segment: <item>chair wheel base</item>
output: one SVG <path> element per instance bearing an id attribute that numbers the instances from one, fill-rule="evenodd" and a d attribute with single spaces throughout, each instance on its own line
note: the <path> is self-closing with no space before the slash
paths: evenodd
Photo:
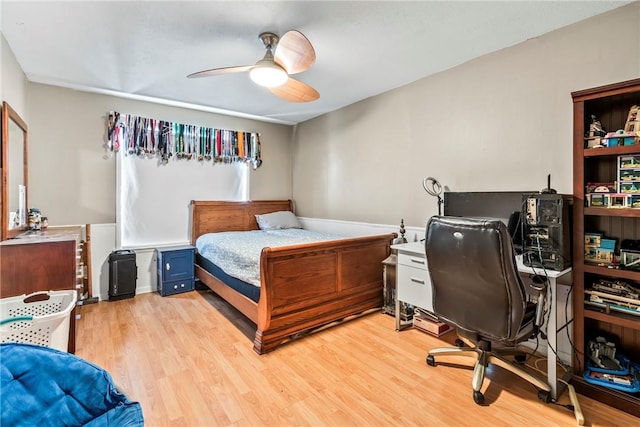
<path id="1" fill-rule="evenodd" d="M 551 394 L 549 391 L 543 390 L 539 390 L 538 393 L 538 399 L 545 403 L 547 403 L 551 402 Z"/>
<path id="2" fill-rule="evenodd" d="M 479 405 L 480 405 L 484 404 L 485 399 L 483 394 L 479 391 L 474 391 L 473 394 L 473 398 L 475 403 Z"/>
<path id="3" fill-rule="evenodd" d="M 436 366 L 435 360 L 433 356 L 434 355 L 428 355 L 426 359 L 426 361 L 427 365 L 432 366 Z"/>
<path id="4" fill-rule="evenodd" d="M 516 354 L 515 356 L 514 354 L 514 359 L 517 363 L 521 364 L 525 363 L 526 359 L 526 355 L 522 354 Z"/>
<path id="5" fill-rule="evenodd" d="M 456 339 L 454 343 L 456 347 L 457 347 L 461 348 L 466 346 L 465 342 L 460 339 Z"/>

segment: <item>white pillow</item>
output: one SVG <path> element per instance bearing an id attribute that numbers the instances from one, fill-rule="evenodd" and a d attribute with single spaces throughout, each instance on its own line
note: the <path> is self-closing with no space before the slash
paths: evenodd
<path id="1" fill-rule="evenodd" d="M 259 215 L 255 215 L 258 225 L 261 230 L 281 229 L 296 228 L 302 228 L 302 226 L 295 215 L 290 211 L 279 211 L 271 213 Z"/>

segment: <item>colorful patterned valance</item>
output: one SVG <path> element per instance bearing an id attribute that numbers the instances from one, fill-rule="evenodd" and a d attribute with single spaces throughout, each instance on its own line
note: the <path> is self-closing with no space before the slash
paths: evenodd
<path id="1" fill-rule="evenodd" d="M 164 163 L 168 162 L 170 158 L 179 159 L 205 161 L 212 161 L 216 163 L 225 163 L 244 162 L 251 165 L 255 169 L 261 165 L 262 161 L 260 157 L 260 138 L 259 133 L 212 128 L 202 126 L 190 125 L 123 114 L 111 110 L 108 115 L 108 149 L 115 152 L 122 150 L 125 155 L 130 155 L 146 158 L 158 158 Z"/>

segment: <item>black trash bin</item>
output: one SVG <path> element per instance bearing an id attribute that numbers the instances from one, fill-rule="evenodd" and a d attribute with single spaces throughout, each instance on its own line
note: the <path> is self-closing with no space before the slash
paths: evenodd
<path id="1" fill-rule="evenodd" d="M 136 255 L 134 251 L 130 250 L 118 250 L 113 252 L 109 256 L 109 300 L 112 301 L 135 297 L 135 293 L 137 278 L 137 274 Z"/>

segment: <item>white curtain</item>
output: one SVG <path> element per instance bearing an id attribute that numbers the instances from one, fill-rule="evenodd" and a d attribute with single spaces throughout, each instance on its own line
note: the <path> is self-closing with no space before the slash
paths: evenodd
<path id="1" fill-rule="evenodd" d="M 117 198 L 116 209 L 117 247 L 122 248 L 143 248 L 188 243 L 190 238 L 190 212 L 189 205 L 191 200 L 216 200 L 239 201 L 248 200 L 249 178 L 249 166 L 243 163 L 233 163 L 229 164 L 173 159 L 166 164 L 160 164 L 158 159 L 146 159 L 130 155 L 126 157 L 121 149 L 117 154 Z"/>

